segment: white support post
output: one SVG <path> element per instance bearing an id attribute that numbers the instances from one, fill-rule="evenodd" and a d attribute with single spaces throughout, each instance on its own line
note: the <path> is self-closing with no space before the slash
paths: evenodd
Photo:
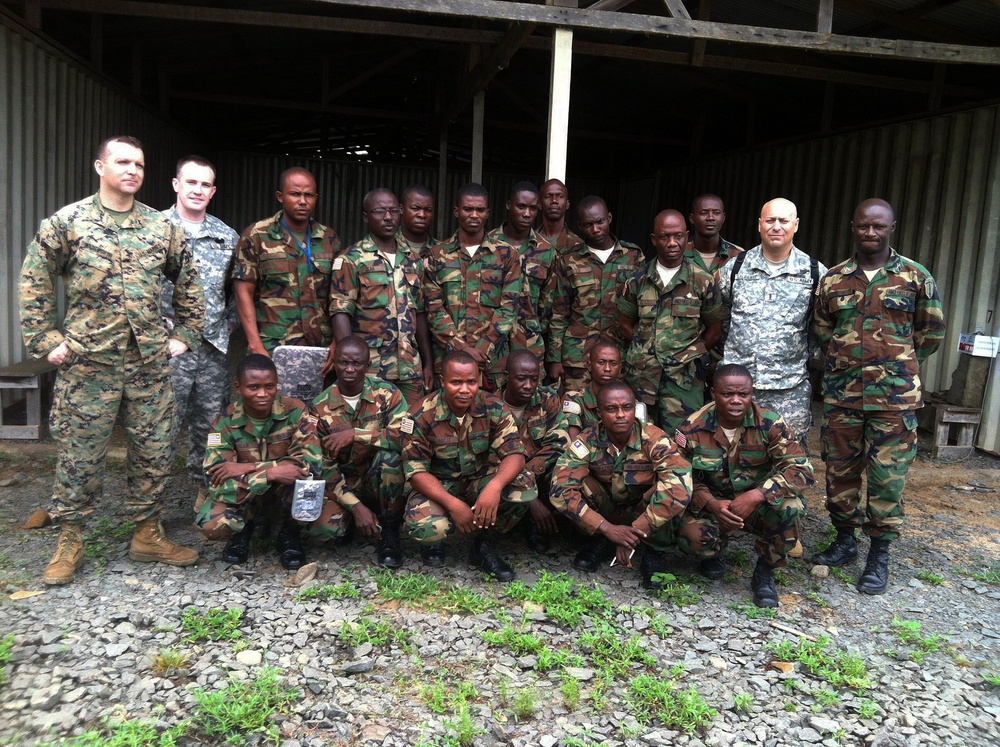
<path id="1" fill-rule="evenodd" d="M 450 216 L 451 197 L 448 193 L 447 177 L 448 173 L 448 130 L 446 126 L 439 131 L 439 158 L 438 179 L 437 202 L 435 206 L 436 224 L 436 237 L 440 238 L 447 236 Z"/>
<path id="2" fill-rule="evenodd" d="M 547 143 L 546 179 L 559 179 L 565 182 L 566 176 L 572 59 L 573 31 L 569 29 L 555 28 L 553 39 Z"/>
<path id="3" fill-rule="evenodd" d="M 485 90 L 478 91 L 473 100 L 473 121 L 471 167 L 471 182 L 482 184 L 483 176 L 484 141 L 485 97 Z"/>

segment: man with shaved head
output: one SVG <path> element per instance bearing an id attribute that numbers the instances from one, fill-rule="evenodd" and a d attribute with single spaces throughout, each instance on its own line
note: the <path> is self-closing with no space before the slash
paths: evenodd
<path id="1" fill-rule="evenodd" d="M 277 345 L 330 346 L 333 341 L 333 327 L 327 310 L 334 262 L 341 251 L 341 241 L 332 229 L 312 220 L 318 198 L 316 180 L 310 172 L 301 168 L 289 168 L 281 174 L 276 197 L 282 209 L 276 215 L 253 224 L 244 231 L 237 246 L 233 275 L 239 318 L 246 333 L 249 352 L 270 356 Z"/>
<path id="2" fill-rule="evenodd" d="M 856 588 L 864 594 L 882 594 L 888 583 L 889 543 L 898 537 L 903 521 L 903 492 L 907 470 L 916 452 L 917 410 L 923 405 L 919 366 L 940 346 L 946 332 L 942 309 L 934 279 L 924 266 L 900 255 L 889 245 L 896 223 L 893 208 L 883 199 L 867 199 L 857 206 L 850 226 L 856 249 L 854 256 L 831 269 L 822 279 L 816 296 L 813 329 L 825 352 L 823 450 L 826 463 L 827 507 L 837 534 L 833 544 L 813 558 L 818 565 L 839 566 L 853 562 L 858 554 L 855 530 L 860 527 L 872 540 L 866 563 Z M 863 513 L 861 503 L 862 471 L 867 475 L 867 497 Z"/>
<path id="3" fill-rule="evenodd" d="M 619 322 L 623 334 L 630 342 L 625 354 L 623 378 L 635 391 L 638 400 L 645 403 L 655 424 L 672 434 L 684 419 L 702 406 L 708 352 L 721 336 L 724 311 L 714 277 L 685 258 L 688 235 L 684 218 L 677 210 L 664 210 L 655 217 L 650 238 L 657 255 L 644 270 L 637 272 L 626 282 L 623 294 L 618 298 Z"/>
<path id="4" fill-rule="evenodd" d="M 556 249 L 556 253 L 562 253 L 581 243 L 582 239 L 567 227 L 566 218 L 570 204 L 568 190 L 565 184 L 559 179 L 550 179 L 542 184 L 539 195 L 540 211 L 542 221 L 537 232 Z"/>
<path id="5" fill-rule="evenodd" d="M 809 353 L 809 322 L 812 311 L 812 298 L 819 279 L 827 268 L 794 245 L 794 236 L 800 225 L 796 206 L 785 198 L 775 198 L 762 207 L 759 222 L 761 244 L 746 252 L 716 271 L 716 277 L 724 303 L 729 310 L 730 328 L 724 346 L 723 362 L 743 365 L 749 370 L 754 382 L 754 398 L 761 406 L 774 410 L 783 418 L 804 446 L 811 423 L 811 387 L 807 372 Z"/>

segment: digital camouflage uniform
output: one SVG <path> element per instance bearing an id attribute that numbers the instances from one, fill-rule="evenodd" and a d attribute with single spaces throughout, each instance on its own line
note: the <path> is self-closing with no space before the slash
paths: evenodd
<path id="1" fill-rule="evenodd" d="M 509 244 L 485 238 L 473 258 L 461 245 L 456 234 L 432 247 L 425 259 L 424 291 L 426 312 L 434 343 L 435 364 L 438 371 L 445 356 L 453 350 L 471 347 L 481 352 L 487 360 L 483 369 L 499 387 L 502 382 L 522 291 L 521 261 L 517 250 Z"/>
<path id="2" fill-rule="evenodd" d="M 676 438 L 681 453 L 691 464 L 695 481 L 690 508 L 699 518 L 710 520 L 720 532 L 715 516 L 705 508 L 709 500 L 716 499 L 730 501 L 748 490 L 760 489 L 766 501 L 744 521 L 744 530 L 756 536 L 756 550 L 770 567 L 786 566 L 788 553 L 798 541 L 798 518 L 806 513 L 803 491 L 814 482 L 813 469 L 802 446 L 778 414 L 753 404 L 730 443 L 719 424 L 715 402 L 711 402 L 692 415 L 679 428 Z M 723 535 L 712 558 L 721 554 L 728 536 Z"/>
<path id="3" fill-rule="evenodd" d="M 414 490 L 411 481 L 414 474 L 428 473 L 438 479 L 450 494 L 474 506 L 481 492 L 495 475 L 504 457 L 526 453 L 513 415 L 500 397 L 481 390 L 467 413 L 467 421 L 463 427 L 448 406 L 442 392 L 428 395 L 419 409 L 403 420 L 403 467 L 408 486 L 405 522 L 411 537 L 422 544 L 438 544 L 455 531 L 455 526 L 444 507 Z M 531 475 L 523 472 L 502 491 L 494 530 L 504 534 L 515 526 L 537 495 L 537 487 Z"/>
<path id="4" fill-rule="evenodd" d="M 723 363 L 738 363 L 748 368 L 754 381 L 754 399 L 760 406 L 776 411 L 804 445 L 811 422 L 811 387 L 807 373 L 810 346 L 809 319 L 811 315 L 813 281 L 809 256 L 794 246 L 783 268 L 773 278 L 759 245 L 749 251 L 729 293 L 734 262 L 729 262 L 716 272 L 716 280 L 724 302 L 729 310 L 729 328 L 724 347 Z M 826 267 L 818 262 L 819 277 L 826 273 Z"/>
<path id="5" fill-rule="evenodd" d="M 603 521 L 621 525 L 628 524 L 647 535 L 644 542 L 657 551 L 664 551 L 676 545 L 684 552 L 699 555 L 710 550 L 715 538 L 710 523 L 693 519 L 686 511 L 691 495 L 692 483 L 690 467 L 664 432 L 652 424 L 642 425 L 635 422 L 629 443 L 617 455 L 602 423 L 586 428 L 558 458 L 553 476 L 550 501 L 555 509 L 563 513 L 588 535 L 595 534 Z"/>
<path id="6" fill-rule="evenodd" d="M 565 415 L 567 428 L 574 427 L 581 430 L 601 422 L 596 395 L 589 383 L 583 390 L 567 391 L 563 397 L 562 410 Z"/>
<path id="7" fill-rule="evenodd" d="M 170 335 L 195 350 L 201 344 L 203 293 L 188 252 L 186 233 L 158 212 L 137 201 L 120 226 L 101 205 L 98 194 L 63 208 L 42 223 L 26 254 L 20 277 L 20 316 L 24 343 L 30 356 L 41 359 L 65 341 L 70 349 L 57 374 L 50 415 L 50 430 L 59 447 L 52 513 L 68 522 L 79 522 L 93 510 L 93 501 L 101 492 L 106 451 L 116 419 L 120 412 L 128 441 L 128 493 L 125 507 L 135 522 L 157 517 L 170 469 L 170 437 L 175 411 L 168 361 L 168 333 L 160 312 L 161 276 L 174 281 L 175 325 Z M 63 330 L 59 330 L 56 279 L 64 279 L 66 303 Z"/>
<path id="8" fill-rule="evenodd" d="M 590 379 L 586 369 L 585 356 L 591 346 L 603 337 L 613 340 L 624 350 L 624 343 L 618 324 L 617 298 L 621 293 L 625 283 L 643 264 L 642 252 L 635 245 L 624 241 L 616 241 L 607 262 L 603 264 L 582 242 L 558 257 L 549 286 L 548 306 L 551 310 L 546 358 L 546 363 L 561 363 L 566 370 L 563 390 L 583 389 Z"/>
<path id="9" fill-rule="evenodd" d="M 689 241 L 685 250 L 685 258 L 697 267 L 707 272 L 712 273 L 726 264 L 740 254 L 744 252 L 744 249 L 720 237 L 720 248 L 710 266 L 706 265 L 704 259 L 699 252 L 695 249 L 693 241 Z"/>
<path id="10" fill-rule="evenodd" d="M 336 383 L 319 395 L 313 403 L 312 410 L 317 419 L 316 431 L 320 444 L 325 436 L 348 429 L 354 429 L 354 441 L 332 458 L 324 452 L 321 457 L 322 467 L 321 478 L 327 481 L 326 496 L 321 517 L 309 529 L 311 534 L 322 539 L 333 539 L 344 534 L 344 511 L 351 512 L 360 501 L 374 512 L 383 525 L 390 521 L 401 523 L 403 513 L 403 476 L 400 452 L 401 448 L 399 428 L 407 411 L 405 400 L 396 387 L 369 374 L 365 378 L 357 408 L 351 412 Z"/>
<path id="11" fill-rule="evenodd" d="M 533 476 L 541 493 L 547 495 L 556 460 L 569 443 L 566 419 L 562 411 L 562 401 L 555 389 L 543 386 L 539 386 L 519 418 L 512 410 L 525 450 L 526 465 L 524 471 Z"/>
<path id="12" fill-rule="evenodd" d="M 939 346 L 946 335 L 943 311 L 934 279 L 924 267 L 891 249 L 888 261 L 869 282 L 854 257 L 836 266 L 819 283 L 812 329 L 826 353 L 823 389 L 825 422 L 821 433 L 827 470 L 827 506 L 836 529 L 853 529 L 861 526 L 870 537 L 895 540 L 904 521 L 903 496 L 907 471 L 916 451 L 917 410 L 923 405 L 919 367 Z M 862 470 L 868 477 L 866 508 L 862 517 L 861 500 Z"/>
<path id="13" fill-rule="evenodd" d="M 417 344 L 417 315 L 424 313 L 423 278 L 423 260 L 411 252 L 401 234 L 396 234 L 397 258 L 391 258 L 375 244 L 370 235 L 348 248 L 342 258 L 335 260 L 329 308 L 331 317 L 339 312 L 350 316 L 352 331 L 364 339 L 371 353 L 371 371 L 384 381 L 390 382 L 403 390 L 409 404 L 415 404 L 423 396 L 422 361 Z"/>
<path id="14" fill-rule="evenodd" d="M 518 308 L 517 320 L 511 343 L 511 350 L 526 349 L 535 354 L 541 362 L 545 360 L 545 342 L 550 314 L 547 302 L 548 297 L 542 293 L 549 279 L 557 251 L 551 244 L 532 229 L 524 242 L 517 248 L 521 262 L 522 284 L 522 298 Z M 514 245 L 503 231 L 506 222 L 486 235 L 489 240 Z"/>
<path id="15" fill-rule="evenodd" d="M 206 477 L 209 468 L 224 461 L 255 464 L 257 469 L 243 476 L 231 478 L 217 486 L 209 485 L 208 498 L 202 505 L 195 507 L 197 524 L 209 539 L 224 539 L 232 534 L 240 532 L 262 507 L 264 501 L 276 500 L 290 510 L 294 486 L 268 482 L 266 469 L 279 463 L 291 461 L 302 467 L 311 466 L 306 457 L 311 441 L 314 454 L 316 438 L 315 423 L 311 422 L 304 403 L 296 399 L 283 397 L 277 394 L 266 422 L 266 435 L 257 438 L 252 420 L 245 412 L 241 396 L 217 418 L 209 434 L 204 466 Z"/>
<path id="16" fill-rule="evenodd" d="M 216 217 L 207 214 L 194 235 L 177 212 L 174 206 L 162 213 L 187 231 L 192 257 L 200 279 L 205 301 L 204 314 L 203 342 L 198 349 L 170 359 L 171 376 L 177 413 L 171 435 L 171 465 L 175 458 L 179 433 L 183 424 L 187 420 L 189 449 L 186 468 L 190 478 L 201 485 L 204 481 L 203 464 L 207 435 L 215 419 L 224 410 L 229 392 L 229 373 L 227 357 L 231 323 L 238 324 L 230 278 L 234 250 L 240 235 Z M 172 304 L 173 284 L 168 278 L 163 280 L 162 314 L 172 321 L 174 314 Z"/>
<path id="17" fill-rule="evenodd" d="M 255 283 L 254 300 L 259 335 L 266 352 L 271 353 L 277 345 L 329 346 L 333 339 L 332 324 L 328 312 L 331 278 L 335 259 L 341 252 L 341 241 L 333 230 L 315 221 L 310 221 L 311 261 L 282 224 L 283 212 L 258 222 L 244 230 L 238 244 L 233 271 L 233 279 Z"/>
<path id="18" fill-rule="evenodd" d="M 622 377 L 633 389 L 638 400 L 646 404 L 656 425 L 672 433 L 686 417 L 704 404 L 704 382 L 700 379 L 696 363 L 707 351 L 703 338 L 705 326 L 723 320 L 725 313 L 714 277 L 685 260 L 667 286 L 663 287 L 654 258 L 645 270 L 636 273 L 626 282 L 624 290 L 617 303 L 620 314 L 634 322 L 633 336 L 624 356 Z"/>

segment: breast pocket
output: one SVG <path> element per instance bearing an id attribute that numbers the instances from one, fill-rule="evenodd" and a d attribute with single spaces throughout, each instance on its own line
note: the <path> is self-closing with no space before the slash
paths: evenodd
<path id="1" fill-rule="evenodd" d="M 481 306 L 493 308 L 499 308 L 502 301 L 502 293 L 504 277 L 502 266 L 487 265 L 483 267 L 479 274 L 479 302 Z"/>
<path id="2" fill-rule="evenodd" d="M 438 284 L 444 289 L 446 293 L 459 288 L 463 282 L 463 278 L 460 261 L 442 263 L 436 268 L 434 276 Z"/>
<path id="3" fill-rule="evenodd" d="M 366 309 L 387 307 L 389 300 L 389 286 L 390 282 L 387 272 L 373 270 L 359 273 L 359 303 L 361 307 Z"/>
<path id="4" fill-rule="evenodd" d="M 297 266 L 294 260 L 283 254 L 266 256 L 260 260 L 259 267 L 262 289 L 262 295 L 266 294 L 268 289 L 281 290 L 295 283 L 297 278 Z"/>
<path id="5" fill-rule="evenodd" d="M 623 469 L 624 477 L 624 481 L 627 486 L 651 486 L 654 482 L 655 477 L 651 465 L 643 464 L 625 464 Z"/>
<path id="6" fill-rule="evenodd" d="M 524 272 L 525 278 L 525 282 L 529 284 L 531 299 L 536 300 L 540 295 L 541 291 L 547 280 L 549 273 L 549 268 L 543 264 L 533 261 L 525 262 Z"/>
<path id="7" fill-rule="evenodd" d="M 477 432 L 472 432 L 469 436 L 470 449 L 478 455 L 485 454 L 489 451 L 490 443 L 489 431 L 479 431 Z"/>
<path id="8" fill-rule="evenodd" d="M 70 274 L 70 284 L 74 290 L 95 297 L 100 297 L 104 295 L 108 277 L 116 272 L 116 264 L 113 253 L 107 251 L 88 248 L 85 252 L 79 252 L 76 257 L 76 266 Z"/>
<path id="9" fill-rule="evenodd" d="M 766 451 L 762 449 L 740 449 L 739 454 L 739 462 L 742 467 L 751 469 L 760 467 L 769 463 L 769 459 Z"/>
<path id="10" fill-rule="evenodd" d="M 700 472 L 706 475 L 716 475 L 724 471 L 725 458 L 721 455 L 696 453 L 691 461 L 692 468 L 696 473 Z"/>
<path id="11" fill-rule="evenodd" d="M 268 459 L 273 460 L 282 458 L 288 455 L 290 443 L 290 434 L 275 434 L 267 437 L 268 451 Z"/>
<path id="12" fill-rule="evenodd" d="M 576 293 L 576 306 L 580 311 L 584 311 L 599 308 L 601 299 L 601 289 L 599 279 L 595 276 L 591 274 L 577 276 L 573 280 L 573 286 Z"/>

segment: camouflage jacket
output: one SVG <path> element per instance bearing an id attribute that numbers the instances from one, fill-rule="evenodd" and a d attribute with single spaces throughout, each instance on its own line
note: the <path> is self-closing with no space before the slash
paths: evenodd
<path id="1" fill-rule="evenodd" d="M 587 504 L 584 495 L 584 481 L 591 476 L 604 487 L 615 504 L 629 506 L 646 503 L 645 510 L 631 525 L 647 534 L 665 524 L 684 511 L 690 500 L 692 485 L 690 467 L 664 432 L 655 426 L 635 423 L 628 445 L 615 456 L 603 423 L 586 428 L 558 459 L 553 477 L 550 498 L 553 507 L 565 514 L 588 534 L 594 534 L 605 518 Z"/>
<path id="2" fill-rule="evenodd" d="M 580 244 L 584 243 L 582 238 L 566 227 L 564 222 L 564 227 L 558 235 L 550 237 L 546 236 L 539 230 L 536 231 L 540 237 L 549 243 L 555 250 L 557 255 L 562 254 Z"/>
<path id="3" fill-rule="evenodd" d="M 786 497 L 802 497 L 803 491 L 814 482 L 812 466 L 803 448 L 777 413 L 752 404 L 736 434 L 737 442 L 731 445 L 718 423 L 716 406 L 713 401 L 692 414 L 678 429 L 675 439 L 683 456 L 691 463 L 694 480 L 691 508 L 701 510 L 711 498 L 730 500 L 750 489 L 760 488 L 767 503 L 779 507 Z"/>
<path id="4" fill-rule="evenodd" d="M 425 257 L 429 250 L 438 241 L 429 234 L 424 243 L 419 247 L 412 247 L 404 235 L 401 227 L 396 234 L 396 240 L 404 245 L 411 250 L 411 254 L 415 249 L 421 260 Z"/>
<path id="5" fill-rule="evenodd" d="M 258 329 L 262 343 L 269 353 L 279 345 L 329 346 L 333 339 L 332 326 L 328 311 L 331 277 L 336 258 L 341 252 L 341 241 L 333 230 L 315 221 L 310 222 L 311 253 L 312 261 L 308 261 L 305 252 L 282 225 L 282 215 L 281 211 L 273 217 L 257 222 L 244 231 L 238 244 L 232 278 L 255 283 L 254 299 Z"/>
<path id="6" fill-rule="evenodd" d="M 345 313 L 352 317 L 352 331 L 365 339 L 371 353 L 371 370 L 385 381 L 408 381 L 422 378 L 422 362 L 416 341 L 417 315 L 425 312 L 422 286 L 423 260 L 410 252 L 405 241 L 397 234 L 397 257 L 403 257 L 395 266 L 369 235 L 347 249 L 343 257 L 335 260 L 329 307 L 330 315 Z"/>
<path id="7" fill-rule="evenodd" d="M 473 347 L 483 353 L 487 361 L 485 371 L 503 372 L 520 302 L 522 280 L 520 259 L 515 247 L 485 238 L 472 259 L 460 244 L 456 233 L 450 238 L 435 245 L 425 258 L 424 292 L 427 318 L 435 344 L 435 360 L 439 363 L 447 353 L 455 349 Z"/>
<path id="8" fill-rule="evenodd" d="M 316 467 L 304 458 L 308 442 L 312 441 L 315 452 L 315 420 L 308 417 L 305 404 L 299 400 L 276 395 L 268 421 L 268 435 L 259 439 L 255 436 L 253 424 L 243 407 L 243 401 L 241 397 L 217 418 L 208 436 L 204 466 L 205 470 L 224 461 L 256 464 L 254 471 L 242 476 L 229 479 L 221 485 L 208 487 L 210 500 L 231 503 L 242 503 L 251 495 L 262 495 L 272 487 L 266 476 L 266 469 L 281 462 L 292 461 L 301 466 Z"/>
<path id="9" fill-rule="evenodd" d="M 479 479 L 496 470 L 504 457 L 526 452 L 516 423 L 509 409 L 500 397 L 480 390 L 468 412 L 469 421 L 463 429 L 447 403 L 441 391 L 427 396 L 420 407 L 411 415 L 403 419 L 400 429 L 403 434 L 402 454 L 405 477 L 409 481 L 415 473 L 429 473 L 441 481 Z"/>
<path id="10" fill-rule="evenodd" d="M 531 230 L 528 237 L 518 249 L 521 262 L 522 284 L 522 295 L 518 310 L 517 324 L 511 349 L 523 348 L 531 351 L 543 362 L 545 353 L 545 340 L 551 310 L 541 302 L 549 298 L 543 292 L 550 276 L 556 253 L 555 248 L 535 231 Z M 514 245 L 504 232 L 505 223 L 489 233 L 486 237 L 492 241 Z"/>
<path id="11" fill-rule="evenodd" d="M 540 385 L 524 410 L 518 428 L 525 449 L 526 463 L 526 470 L 537 476 L 545 475 L 552 472 L 556 460 L 569 443 L 566 420 L 562 412 L 561 401 L 555 389 Z"/>
<path id="12" fill-rule="evenodd" d="M 826 353 L 823 392 L 825 402 L 849 409 L 906 411 L 918 409 L 923 404 L 919 367 L 940 345 L 945 335 L 943 310 L 934 279 L 923 266 L 891 250 L 889 261 L 869 282 L 854 257 L 838 265 L 823 277 L 818 287 L 812 329 Z"/>
<path id="13" fill-rule="evenodd" d="M 662 374 L 666 373 L 679 385 L 689 389 L 696 384 L 695 361 L 707 352 L 702 335 L 705 327 L 724 318 L 725 313 L 714 277 L 685 260 L 666 288 L 662 286 L 654 258 L 645 270 L 636 273 L 627 281 L 623 292 L 616 302 L 622 316 L 635 322 L 632 340 L 627 349 L 623 363 L 623 379 L 635 389 L 656 393 Z"/>
<path id="14" fill-rule="evenodd" d="M 549 289 L 548 307 L 552 310 L 545 361 L 583 369 L 585 350 L 603 336 L 623 343 L 618 325 L 617 298 L 621 293 L 625 283 L 643 264 L 642 252 L 633 244 L 617 240 L 608 261 L 604 264 L 582 243 L 558 257 Z"/>
<path id="15" fill-rule="evenodd" d="M 772 277 L 759 245 L 748 251 L 730 292 L 730 283 L 734 263 L 730 262 L 716 271 L 716 280 L 723 300 L 729 310 L 730 327 L 724 348 L 724 363 L 742 364 L 750 370 L 756 389 L 791 389 L 806 379 L 809 354 L 809 319 L 812 302 L 812 280 L 809 255 L 794 247 L 784 267 L 778 275 Z M 819 262 L 820 278 L 827 268 Z"/>
<path id="16" fill-rule="evenodd" d="M 191 233 L 173 206 L 162 213 L 187 231 L 194 263 L 199 275 L 204 295 L 204 326 L 202 337 L 220 352 L 227 353 L 230 336 L 230 323 L 239 324 L 235 308 L 235 297 L 231 292 L 231 280 L 230 275 L 234 257 L 234 252 L 239 236 L 234 230 L 217 218 L 207 214 L 196 235 Z M 162 293 L 162 314 L 172 320 L 174 313 L 172 304 L 173 284 L 169 279 L 164 279 Z"/>
<path id="17" fill-rule="evenodd" d="M 195 266 L 190 260 L 186 233 L 157 211 L 137 201 L 121 226 L 102 207 L 97 195 L 65 207 L 43 222 L 27 250 L 20 277 L 20 313 L 23 341 L 31 357 L 42 358 L 65 341 L 73 352 L 97 361 L 118 362 L 133 338 L 144 361 L 166 361 L 168 333 L 160 312 L 161 277 L 165 275 L 175 283 L 173 302 L 176 311 L 173 330 L 168 334 L 194 349 L 200 346 L 204 297 Z M 59 331 L 56 280 L 61 277 L 65 282 L 66 308 L 63 331 Z"/>
<path id="18" fill-rule="evenodd" d="M 697 267 L 710 273 L 712 273 L 726 264 L 732 259 L 744 251 L 744 249 L 720 237 L 720 248 L 710 266 L 706 266 L 704 259 L 697 251 L 694 247 L 693 241 L 689 241 L 686 247 L 685 254 L 685 258 Z"/>
<path id="19" fill-rule="evenodd" d="M 322 392 L 313 402 L 312 411 L 317 419 L 316 430 L 320 442 L 325 436 L 348 429 L 354 429 L 354 441 L 335 455 L 322 453 L 322 477 L 328 481 L 328 494 L 341 475 L 357 477 L 366 474 L 377 449 L 401 451 L 400 426 L 408 410 L 400 392 L 394 385 L 380 380 L 372 375 L 366 375 L 357 409 L 351 412 L 336 383 Z M 350 510 L 359 500 L 353 492 L 345 490 L 335 493 L 336 500 Z"/>
<path id="20" fill-rule="evenodd" d="M 572 390 L 566 392 L 562 403 L 562 410 L 566 418 L 566 426 L 583 429 L 600 422 L 596 393 L 592 389 L 590 385 L 583 390 Z"/>

